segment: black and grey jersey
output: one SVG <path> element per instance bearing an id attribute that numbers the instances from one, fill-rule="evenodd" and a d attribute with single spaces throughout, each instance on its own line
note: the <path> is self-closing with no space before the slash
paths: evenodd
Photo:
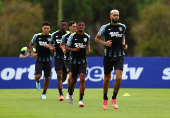
<path id="1" fill-rule="evenodd" d="M 59 31 L 55 31 L 57 32 L 52 33 L 51 38 L 51 42 L 53 42 L 55 46 L 56 52 L 54 54 L 55 57 L 58 58 L 63 59 L 64 55 L 62 49 L 61 50 L 60 45 L 62 38 L 62 36 L 67 33 L 69 33 L 69 31 L 64 32 L 66 33 L 62 33 Z"/>
<path id="2" fill-rule="evenodd" d="M 111 47 L 109 47 L 105 46 L 104 55 L 104 56 L 113 57 L 117 57 L 125 55 L 123 47 L 123 35 L 125 34 L 126 26 L 124 24 L 118 23 L 118 25 L 113 25 L 110 23 L 106 25 L 103 25 L 100 29 L 98 33 L 98 35 L 103 36 L 104 36 L 104 41 L 112 40 L 112 44 Z"/>
<path id="3" fill-rule="evenodd" d="M 67 44 L 68 39 L 71 34 L 69 33 L 70 34 L 66 34 L 62 36 L 62 40 L 61 43 L 65 45 Z M 64 60 L 70 60 L 70 52 L 66 52 L 64 55 Z"/>
<path id="4" fill-rule="evenodd" d="M 90 35 L 89 35 L 85 33 L 83 35 L 79 35 L 76 33 L 74 33 L 70 35 L 66 45 L 71 47 L 72 48 L 80 47 L 80 50 L 78 52 L 72 51 L 71 54 L 71 61 L 70 59 L 71 64 L 81 64 L 87 62 L 86 46 L 86 45 L 90 40 Z"/>
<path id="5" fill-rule="evenodd" d="M 45 45 L 49 44 L 51 38 L 51 34 L 46 35 L 42 35 L 42 33 L 37 33 L 39 34 L 35 34 L 32 39 L 32 41 L 31 39 L 32 43 L 36 43 L 36 52 L 38 55 L 38 59 L 35 60 L 38 61 L 46 61 L 46 62 L 51 60 L 51 53 L 50 49 L 46 48 Z"/>

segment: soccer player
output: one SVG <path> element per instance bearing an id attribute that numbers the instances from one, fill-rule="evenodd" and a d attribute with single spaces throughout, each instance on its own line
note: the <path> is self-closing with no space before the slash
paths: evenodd
<path id="1" fill-rule="evenodd" d="M 84 33 L 85 25 L 83 21 L 79 21 L 75 24 L 77 24 L 77 32 L 70 35 L 68 40 L 67 43 L 66 47 L 66 51 L 71 51 L 71 80 L 70 84 L 69 99 L 70 104 L 73 104 L 73 90 L 76 83 L 77 82 L 78 74 L 80 74 L 80 97 L 78 106 L 80 107 L 84 107 L 84 105 L 82 101 L 83 99 L 85 88 L 85 81 L 87 66 L 87 58 L 86 49 L 87 49 L 89 54 L 93 53 L 92 52 L 90 49 L 90 36 L 88 34 Z"/>
<path id="2" fill-rule="evenodd" d="M 104 72 L 103 91 L 104 94 L 103 99 L 103 109 L 107 110 L 108 108 L 108 98 L 107 94 L 111 77 L 111 72 L 113 69 L 113 65 L 116 75 L 116 80 L 114 84 L 114 89 L 112 98 L 110 100 L 113 105 L 114 110 L 115 109 L 119 108 L 118 107 L 116 100 L 116 97 L 118 93 L 119 89 L 121 85 L 123 69 L 124 59 L 124 54 L 125 56 L 124 50 L 126 50 L 128 46 L 125 43 L 125 33 L 126 27 L 124 24 L 118 23 L 119 17 L 119 11 L 117 10 L 112 10 L 110 13 L 110 15 L 111 23 L 107 24 L 102 26 L 99 31 L 95 38 L 95 42 L 99 44 L 101 44 L 105 46 L 104 53 L 104 58 L 103 62 L 104 66 Z M 100 39 L 103 35 L 104 37 L 104 41 Z"/>
<path id="3" fill-rule="evenodd" d="M 64 56 L 64 64 L 62 74 L 62 82 L 64 82 L 66 80 L 67 76 L 67 74 L 69 74 L 68 83 L 68 92 L 66 98 L 68 101 L 69 99 L 69 92 L 70 78 L 71 74 L 70 69 L 70 52 L 66 52 L 65 47 L 65 46 L 70 35 L 74 33 L 75 31 L 76 33 L 76 22 L 74 21 L 70 21 L 68 25 L 70 32 L 69 34 L 66 34 L 62 36 L 62 40 L 60 44 L 60 48 L 63 50 Z"/>
<path id="4" fill-rule="evenodd" d="M 26 47 L 22 47 L 19 57 L 24 57 L 22 58 L 27 57 L 32 57 L 31 54 L 30 46 L 28 44 Z M 37 49 L 33 48 L 33 51 L 36 52 L 36 50 Z"/>
<path id="5" fill-rule="evenodd" d="M 60 23 L 59 28 L 60 26 L 60 30 L 53 33 L 52 32 L 50 44 L 51 49 L 53 47 L 53 43 L 54 43 L 56 51 L 54 57 L 55 55 L 54 59 L 54 63 L 55 69 L 57 76 L 57 83 L 58 89 L 60 96 L 59 101 L 64 101 L 64 98 L 62 90 L 62 71 L 65 71 L 63 70 L 64 64 L 64 60 L 63 62 L 64 54 L 61 48 L 60 49 L 60 45 L 62 38 L 62 36 L 67 33 L 69 32 L 67 30 L 66 32 L 67 26 L 67 21 L 63 20 Z"/>
<path id="6" fill-rule="evenodd" d="M 49 42 L 51 38 L 51 34 L 49 33 L 50 29 L 50 23 L 48 21 L 44 21 L 46 22 L 43 22 L 42 27 L 42 33 L 35 34 L 32 39 L 29 45 L 30 45 L 31 53 L 32 55 L 35 59 L 35 73 L 36 87 L 38 91 L 39 91 L 41 87 L 40 84 L 40 79 L 42 75 L 42 70 L 44 71 L 45 79 L 44 83 L 44 87 L 43 92 L 41 97 L 42 99 L 46 99 L 46 92 L 49 85 L 50 78 L 51 74 L 51 51 L 54 51 L 54 48 L 48 49 L 50 48 L 49 46 Z M 36 53 L 33 52 L 33 44 L 36 43 Z"/>

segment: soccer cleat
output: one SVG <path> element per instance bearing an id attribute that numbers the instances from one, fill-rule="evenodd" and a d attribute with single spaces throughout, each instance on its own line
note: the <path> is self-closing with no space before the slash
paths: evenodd
<path id="1" fill-rule="evenodd" d="M 36 89 L 39 91 L 41 87 L 40 82 L 38 84 L 36 81 Z"/>
<path id="2" fill-rule="evenodd" d="M 66 100 L 69 100 L 69 91 L 66 96 Z"/>
<path id="3" fill-rule="evenodd" d="M 41 97 L 42 99 L 46 99 L 46 95 L 44 94 L 42 94 Z"/>
<path id="4" fill-rule="evenodd" d="M 108 100 L 104 99 L 103 102 L 103 109 L 106 110 L 108 109 Z"/>
<path id="5" fill-rule="evenodd" d="M 60 95 L 59 101 L 64 101 L 64 96 L 62 95 Z"/>
<path id="6" fill-rule="evenodd" d="M 115 109 L 118 109 L 118 105 L 117 104 L 116 99 L 112 99 L 112 97 L 110 100 L 113 105 L 114 110 Z"/>
<path id="7" fill-rule="evenodd" d="M 74 103 L 73 96 L 71 95 L 69 95 L 69 101 L 71 105 Z"/>
<path id="8" fill-rule="evenodd" d="M 79 101 L 78 107 L 79 106 L 80 107 L 84 107 L 84 105 L 82 101 Z"/>

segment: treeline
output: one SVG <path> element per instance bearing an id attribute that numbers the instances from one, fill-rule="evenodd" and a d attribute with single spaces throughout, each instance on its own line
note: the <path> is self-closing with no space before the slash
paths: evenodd
<path id="1" fill-rule="evenodd" d="M 85 0 L 62 0 L 62 13 L 63 19 L 67 20 L 68 22 L 73 20 L 75 21 L 84 20 L 86 27 L 85 31 L 91 36 L 91 47 L 93 51 L 93 56 L 103 56 L 103 46 L 95 43 L 94 39 L 98 31 L 101 26 L 110 22 L 110 17 L 109 17 L 111 9 L 118 9 L 120 13 L 120 18 L 119 22 L 125 24 L 127 28 L 126 31 L 126 42 L 130 48 L 126 52 L 126 56 L 170 56 L 169 45 L 169 33 L 170 27 L 169 23 L 170 11 L 170 7 L 169 0 L 127 0 L 129 1 L 121 0 Z M 22 47 L 27 45 L 30 41 L 35 33 L 41 32 L 41 25 L 43 21 L 48 21 L 52 23 L 51 29 L 51 33 L 59 29 L 58 24 L 58 0 L 0 0 L 0 56 L 2 57 L 19 56 L 20 50 Z"/>

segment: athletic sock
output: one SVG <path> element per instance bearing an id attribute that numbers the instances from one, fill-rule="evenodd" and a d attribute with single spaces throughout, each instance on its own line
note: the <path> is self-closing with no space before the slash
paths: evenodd
<path id="1" fill-rule="evenodd" d="M 63 96 L 62 89 L 59 89 L 59 93 L 61 97 L 62 94 Z"/>
<path id="2" fill-rule="evenodd" d="M 46 94 L 46 89 L 45 91 L 44 89 L 42 94 Z"/>
<path id="3" fill-rule="evenodd" d="M 73 95 L 73 90 L 69 90 L 69 95 Z"/>
<path id="4" fill-rule="evenodd" d="M 116 99 L 117 93 L 112 92 L 114 93 L 113 94 L 112 99 Z"/>
<path id="5" fill-rule="evenodd" d="M 68 93 L 70 89 L 68 86 Z"/>
<path id="6" fill-rule="evenodd" d="M 108 100 L 107 93 L 106 94 L 104 93 L 103 99 Z"/>
<path id="7" fill-rule="evenodd" d="M 80 98 L 79 101 L 82 101 L 83 99 L 84 94 L 80 94 Z"/>
<path id="8" fill-rule="evenodd" d="M 38 81 L 40 80 L 36 81 L 38 83 L 41 81 Z"/>

